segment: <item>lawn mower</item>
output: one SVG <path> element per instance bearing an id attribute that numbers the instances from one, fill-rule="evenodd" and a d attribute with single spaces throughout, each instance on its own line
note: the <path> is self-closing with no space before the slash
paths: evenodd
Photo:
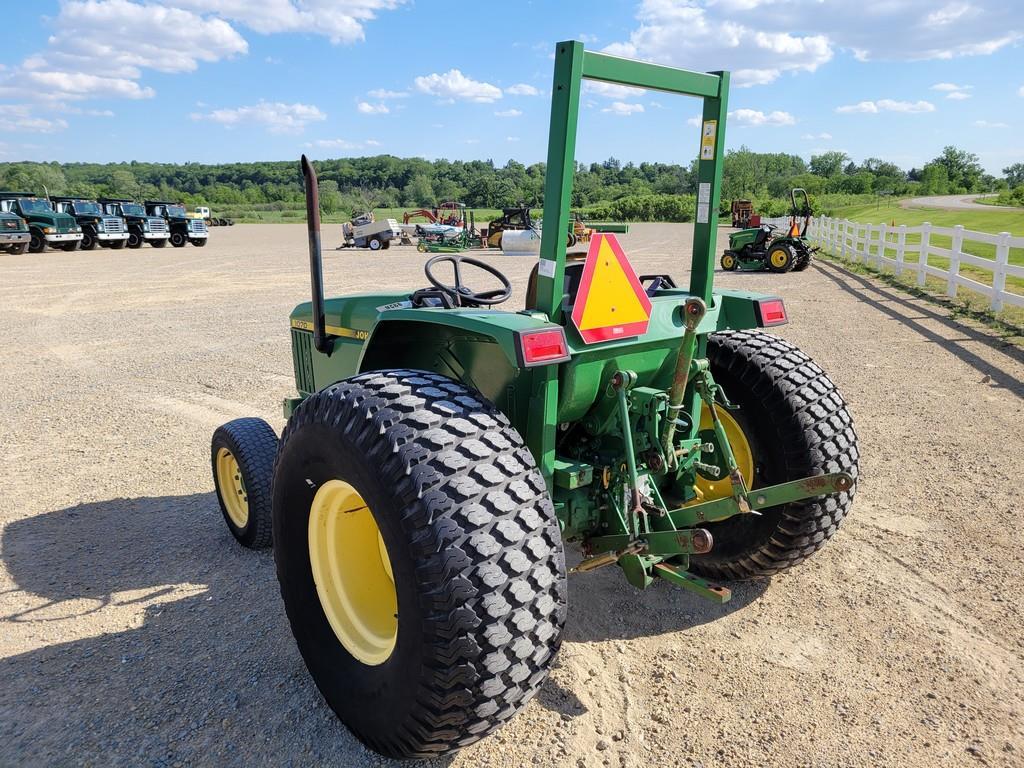
<path id="1" fill-rule="evenodd" d="M 559 648 L 568 607 L 565 542 L 579 542 L 581 558 L 571 570 L 581 579 L 596 569 L 618 566 L 627 581 L 641 589 L 660 579 L 721 604 L 732 593 L 717 581 L 771 576 L 806 559 L 832 536 L 851 506 L 858 474 L 858 445 L 846 404 L 824 371 L 795 346 L 762 330 L 788 321 L 781 298 L 712 287 L 729 79 L 728 72 L 696 73 L 586 51 L 579 41 L 556 45 L 541 251 L 526 308 L 495 309 L 512 297 L 512 284 L 494 265 L 463 254 L 439 254 L 425 262 L 425 285 L 324 298 L 316 173 L 304 157 L 312 297 L 289 315 L 296 394 L 283 402 L 287 425 L 279 440 L 267 422 L 248 417 L 223 424 L 213 435 L 210 458 L 221 511 L 231 533 L 248 548 L 272 545 L 283 602 L 302 658 L 328 704 L 359 740 L 384 755 L 407 758 L 442 755 L 485 738 L 520 710 L 542 686 Z M 667 274 L 636 275 L 614 234 L 594 234 L 583 260 L 566 260 L 581 83 L 586 79 L 704 99 L 698 166 L 699 195 L 709 203 L 698 208 L 688 288 Z"/>
<path id="2" fill-rule="evenodd" d="M 789 226 L 785 234 L 775 234 L 779 230 L 775 225 L 765 224 L 740 230 L 729 235 L 729 248 L 724 253 L 720 262 L 723 269 L 729 271 L 739 270 L 749 271 L 768 270 L 774 272 L 802 271 L 810 265 L 813 253 L 819 249 L 810 247 L 805 236 L 812 214 L 808 196 L 804 189 L 796 188 L 791 191 L 791 213 Z M 798 209 L 796 192 L 803 193 L 803 205 Z M 802 228 L 797 220 L 800 216 L 804 219 Z"/>

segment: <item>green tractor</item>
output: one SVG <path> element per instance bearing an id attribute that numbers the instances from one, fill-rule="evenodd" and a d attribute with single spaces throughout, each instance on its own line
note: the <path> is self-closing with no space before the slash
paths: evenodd
<path id="1" fill-rule="evenodd" d="M 803 271 L 810 265 L 813 253 L 819 249 L 810 246 L 805 236 L 813 214 L 807 192 L 802 188 L 793 188 L 791 192 L 791 211 L 789 225 L 785 235 L 775 235 L 778 229 L 775 225 L 763 224 L 757 227 L 745 228 L 729 235 L 729 249 L 724 252 L 720 264 L 725 271 L 741 270 L 750 271 L 768 270 L 774 272 Z M 802 193 L 802 205 L 797 206 L 797 192 Z"/>
<path id="2" fill-rule="evenodd" d="M 316 173 L 302 160 L 307 200 L 312 299 L 291 311 L 290 330 L 297 395 L 283 401 L 287 424 L 280 439 L 264 421 L 247 417 L 222 425 L 213 435 L 210 460 L 223 518 L 245 547 L 273 546 L 281 594 L 298 648 L 315 683 L 334 712 L 367 747 L 392 757 L 428 757 L 452 752 L 497 730 L 537 693 L 558 653 L 568 609 L 565 542 L 577 542 L 583 554 L 571 571 L 581 575 L 613 564 L 638 589 L 661 579 L 721 604 L 731 595 L 718 581 L 771 576 L 807 559 L 833 535 L 851 506 L 858 474 L 857 440 L 845 402 L 823 370 L 792 344 L 762 330 L 788 321 L 782 299 L 739 290 L 712 290 L 729 73 L 695 73 L 586 51 L 579 41 L 556 45 L 542 243 L 528 306 L 496 310 L 512 296 L 511 282 L 492 265 L 461 254 L 440 254 L 425 262 L 426 286 L 324 298 Z M 692 96 L 704 100 L 697 182 L 710 205 L 697 215 L 689 287 L 679 287 L 668 274 L 636 276 L 613 235 L 595 234 L 585 261 L 566 261 L 581 84 L 584 79 Z"/>

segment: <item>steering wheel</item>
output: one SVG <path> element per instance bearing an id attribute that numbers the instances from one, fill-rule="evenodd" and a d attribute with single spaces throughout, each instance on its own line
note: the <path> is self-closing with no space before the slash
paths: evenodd
<path id="1" fill-rule="evenodd" d="M 456 306 L 489 306 L 499 304 L 511 297 L 512 287 L 507 277 L 491 265 L 474 258 L 452 254 L 443 254 L 434 257 L 427 261 L 424 267 L 424 272 L 431 285 L 451 297 Z M 478 292 L 472 290 L 462 282 L 461 268 L 463 264 L 473 266 L 486 272 L 496 278 L 502 284 L 501 288 Z M 434 265 L 449 261 L 453 264 L 455 285 L 449 285 L 441 282 L 434 276 L 432 269 Z"/>

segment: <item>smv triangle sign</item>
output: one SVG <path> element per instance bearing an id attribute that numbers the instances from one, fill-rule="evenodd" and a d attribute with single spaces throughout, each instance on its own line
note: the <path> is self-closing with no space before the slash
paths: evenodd
<path id="1" fill-rule="evenodd" d="M 651 310 L 651 303 L 638 278 L 613 234 L 595 234 L 591 240 L 571 318 L 583 341 L 588 344 L 642 335 L 647 331 Z"/>

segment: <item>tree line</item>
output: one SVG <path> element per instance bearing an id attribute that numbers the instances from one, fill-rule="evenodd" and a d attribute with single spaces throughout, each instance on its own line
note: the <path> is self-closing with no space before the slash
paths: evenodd
<path id="1" fill-rule="evenodd" d="M 293 160 L 226 164 L 170 163 L 0 163 L 0 187 L 10 190 L 91 197 L 108 196 L 171 200 L 229 210 L 294 211 L 302 207 L 303 189 L 298 163 Z M 1019 185 L 1024 170 L 1010 167 L 1002 180 L 986 174 L 973 154 L 950 145 L 922 168 L 901 169 L 897 164 L 871 157 L 858 164 L 841 151 L 823 152 L 806 160 L 795 154 L 753 152 L 745 147 L 727 152 L 724 160 L 722 198 L 724 211 L 735 198 L 751 199 L 765 216 L 787 212 L 789 189 L 803 186 L 818 202 L 858 195 L 922 195 L 998 191 Z M 501 166 L 489 160 L 456 161 L 380 156 L 318 160 L 321 204 L 326 214 L 377 208 L 420 208 L 455 199 L 473 208 L 502 208 L 523 202 L 537 208 L 543 205 L 545 163 L 523 164 L 512 159 Z M 571 206 L 591 215 L 636 220 L 692 220 L 697 182 L 696 159 L 690 165 L 622 162 L 613 157 L 601 163 L 577 163 Z"/>

